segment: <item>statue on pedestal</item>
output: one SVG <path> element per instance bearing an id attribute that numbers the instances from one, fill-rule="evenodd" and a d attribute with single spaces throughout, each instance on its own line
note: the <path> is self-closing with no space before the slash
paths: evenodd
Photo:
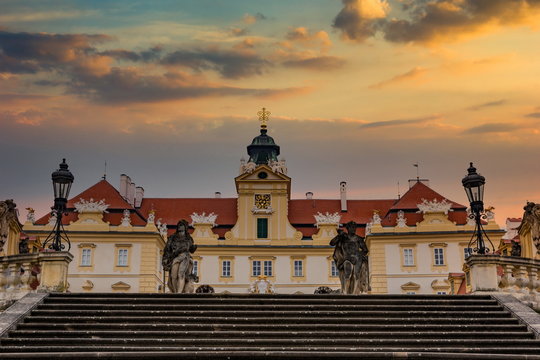
<path id="1" fill-rule="evenodd" d="M 524 226 L 530 229 L 532 242 L 536 249 L 538 254 L 540 254 L 540 205 L 533 202 L 528 202 L 524 208 L 524 212 L 521 223 L 517 229 L 518 233 Z"/>
<path id="2" fill-rule="evenodd" d="M 18 214 L 16 209 L 16 205 L 11 198 L 4 201 L 0 201 L 0 251 L 2 251 L 4 246 L 8 240 L 10 230 L 10 226 L 12 222 L 17 222 L 17 218 Z"/>
<path id="3" fill-rule="evenodd" d="M 354 294 L 367 293 L 369 289 L 368 256 L 368 249 L 363 237 L 356 235 L 357 224 L 353 221 L 349 221 L 345 226 L 347 233 L 338 228 L 338 235 L 331 240 L 330 245 L 335 247 L 333 258 L 337 267 L 341 284 L 341 294 Z"/>
<path id="4" fill-rule="evenodd" d="M 194 282 L 198 281 L 197 276 L 193 274 L 193 261 L 191 255 L 198 249 L 188 231 L 188 222 L 185 220 L 180 220 L 177 225 L 176 233 L 169 236 L 165 247 L 162 259 L 162 263 L 164 270 L 169 272 L 168 286 L 172 293 L 192 293 L 194 289 Z"/>

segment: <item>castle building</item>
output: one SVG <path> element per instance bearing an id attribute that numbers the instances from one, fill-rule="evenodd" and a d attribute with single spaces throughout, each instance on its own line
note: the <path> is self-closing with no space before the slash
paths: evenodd
<path id="1" fill-rule="evenodd" d="M 178 220 L 185 219 L 190 223 L 190 231 L 198 248 L 194 255 L 194 271 L 199 278 L 199 284 L 209 284 L 218 292 L 244 293 L 256 290 L 254 284 L 264 278 L 273 291 L 280 293 L 312 293 L 319 285 L 339 289 L 338 272 L 332 259 L 333 249 L 329 244 L 340 226 L 350 221 L 358 223 L 358 235 L 365 236 L 370 252 L 371 293 L 451 293 L 449 274 L 461 273 L 465 257 L 471 252 L 468 243 L 475 226 L 468 221 L 467 208 L 442 196 L 430 188 L 427 180 L 411 180 L 409 190 L 399 199 L 360 200 L 347 198 L 347 183 L 340 182 L 339 197 L 334 199 L 316 199 L 308 192 L 305 199 L 291 199 L 291 181 L 284 160 L 279 160 L 280 148 L 267 133 L 268 112 L 264 109 L 258 115 L 262 123 L 260 133 L 247 148 L 249 161 L 242 160 L 239 175 L 234 179 L 237 192 L 236 198 L 222 198 L 218 192 L 214 198 L 150 198 L 144 196 L 144 189 L 135 185 L 127 175 L 121 175 L 119 190 L 103 179 L 68 201 L 69 215 L 63 218 L 65 230 L 69 235 L 74 261 L 70 264 L 68 279 L 71 292 L 165 292 L 165 275 L 161 266 L 161 257 L 167 236 L 174 233 Z M 55 220 L 46 215 L 37 220 L 29 219 L 24 225 L 24 232 L 33 238 L 44 239 L 51 230 Z M 498 243 L 503 233 L 491 218 L 485 229 L 494 242 Z"/>

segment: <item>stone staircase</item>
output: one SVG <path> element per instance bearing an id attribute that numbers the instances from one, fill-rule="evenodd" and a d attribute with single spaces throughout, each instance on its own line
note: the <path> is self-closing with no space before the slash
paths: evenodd
<path id="1" fill-rule="evenodd" d="M 316 295 L 126 294 L 50 294 L 4 337 L 0 338 L 0 358 L 19 359 L 61 359 L 72 358 L 129 359 L 136 358 L 159 359 L 255 359 L 325 358 L 330 359 L 367 358 L 476 359 L 540 359 L 540 342 L 529 329 L 490 296 L 410 295 L 364 295 L 358 296 Z"/>

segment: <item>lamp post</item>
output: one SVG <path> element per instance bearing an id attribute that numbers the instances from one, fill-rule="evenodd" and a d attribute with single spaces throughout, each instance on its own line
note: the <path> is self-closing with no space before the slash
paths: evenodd
<path id="1" fill-rule="evenodd" d="M 487 218 L 484 212 L 484 204 L 483 199 L 484 193 L 485 177 L 477 173 L 472 161 L 468 170 L 468 174 L 461 180 L 469 201 L 471 212 L 468 218 L 475 219 L 475 230 L 468 246 L 470 248 L 472 247 L 473 252 L 483 255 L 494 251 L 494 247 L 482 226 L 482 220 Z M 486 247 L 485 238 L 491 244 L 491 248 Z"/>
<path id="2" fill-rule="evenodd" d="M 67 250 L 70 250 L 71 245 L 63 226 L 62 222 L 62 218 L 66 210 L 67 201 L 74 178 L 73 174 L 68 170 L 68 166 L 64 158 L 63 162 L 59 165 L 59 169 L 52 173 L 52 178 L 54 194 L 55 197 L 51 215 L 56 217 L 56 221 L 52 231 L 48 236 L 43 245 L 45 248 L 48 244 L 49 248 L 56 251 L 61 251 L 65 249 L 65 245 L 61 242 L 66 242 L 68 246 Z"/>

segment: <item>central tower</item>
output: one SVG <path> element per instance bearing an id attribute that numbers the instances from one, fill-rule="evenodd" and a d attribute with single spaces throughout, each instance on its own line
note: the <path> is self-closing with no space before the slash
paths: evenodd
<path id="1" fill-rule="evenodd" d="M 258 113 L 259 120 L 261 123 L 260 135 L 254 138 L 251 144 L 247 148 L 248 154 L 250 157 L 248 162 L 252 162 L 258 165 L 267 164 L 270 162 L 277 162 L 280 151 L 280 147 L 276 145 L 274 139 L 267 135 L 267 122 L 269 119 L 270 112 L 265 109 L 267 108 L 263 108 Z"/>
<path id="2" fill-rule="evenodd" d="M 290 197 L 290 191 L 291 179 L 286 175 L 287 171 L 284 159 L 278 160 L 280 149 L 275 143 L 273 138 L 267 135 L 267 123 L 270 113 L 264 108 L 257 113 L 261 124 L 260 135 L 254 138 L 251 144 L 247 148 L 250 157 L 247 164 L 242 160 L 239 176 L 235 178 L 238 200 L 237 208 L 238 214 L 237 222 L 230 232 L 225 234 L 226 243 L 241 245 L 289 245 L 301 243 L 302 235 L 290 223 L 288 219 L 288 204 Z"/>

